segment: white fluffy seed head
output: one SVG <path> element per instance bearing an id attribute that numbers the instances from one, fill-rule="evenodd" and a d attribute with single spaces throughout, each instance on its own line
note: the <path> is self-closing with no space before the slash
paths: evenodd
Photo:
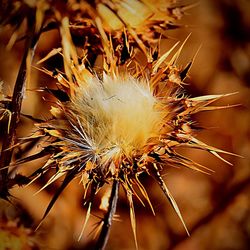
<path id="1" fill-rule="evenodd" d="M 112 78 L 105 76 L 102 82 L 95 77 L 86 85 L 80 88 L 72 99 L 71 109 L 77 113 L 82 127 L 92 142 L 97 154 L 101 155 L 107 160 L 118 158 L 122 154 L 128 157 L 140 152 L 145 146 L 150 138 L 159 136 L 160 126 L 162 122 L 162 113 L 156 107 L 158 102 L 146 81 L 139 81 L 132 78 L 125 79 L 119 78 Z"/>

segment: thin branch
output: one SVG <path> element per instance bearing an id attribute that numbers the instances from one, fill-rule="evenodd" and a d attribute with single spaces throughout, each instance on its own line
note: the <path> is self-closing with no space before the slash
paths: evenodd
<path id="1" fill-rule="evenodd" d="M 106 246 L 109 236 L 110 229 L 112 222 L 113 217 L 116 211 L 116 209 L 118 198 L 119 182 L 118 180 L 114 180 L 113 183 L 111 194 L 109 201 L 109 206 L 108 211 L 105 216 L 103 220 L 103 226 L 98 239 L 97 244 L 95 248 L 97 250 L 104 250 Z"/>
<path id="2" fill-rule="evenodd" d="M 28 19 L 28 35 L 25 44 L 25 49 L 22 60 L 19 70 L 18 75 L 16 80 L 11 102 L 10 105 L 10 110 L 12 114 L 9 131 L 8 133 L 7 128 L 5 128 L 2 147 L 0 161 L 0 197 L 7 199 L 9 194 L 8 189 L 8 170 L 7 166 L 9 166 L 12 157 L 13 149 L 13 145 L 15 144 L 16 136 L 16 130 L 18 123 L 20 119 L 20 114 L 25 88 L 26 76 L 27 70 L 27 66 L 26 62 L 29 52 L 32 60 L 37 42 L 40 34 L 35 34 L 35 19 L 34 15 L 30 15 Z"/>

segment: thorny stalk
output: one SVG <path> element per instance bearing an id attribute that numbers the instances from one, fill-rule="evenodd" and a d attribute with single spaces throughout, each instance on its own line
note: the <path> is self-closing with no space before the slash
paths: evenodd
<path id="1" fill-rule="evenodd" d="M 113 217 L 116 211 L 116 208 L 118 199 L 119 181 L 115 179 L 113 182 L 113 184 L 111 194 L 109 201 L 109 207 L 107 212 L 103 220 L 103 224 L 95 250 L 104 250 L 106 246 L 109 236 L 110 229 L 112 222 Z"/>
<path id="2" fill-rule="evenodd" d="M 12 98 L 9 109 L 11 111 L 12 115 L 9 128 L 9 132 L 7 126 L 4 129 L 3 143 L 2 144 L 0 163 L 0 197 L 7 199 L 9 194 L 8 189 L 8 167 L 11 161 L 13 151 L 16 139 L 16 129 L 18 125 L 20 119 L 20 115 L 22 103 L 24 95 L 26 78 L 27 78 L 27 61 L 31 62 L 33 58 L 36 45 L 40 35 L 40 32 L 35 35 L 35 16 L 31 15 L 28 19 L 27 26 L 28 24 L 28 32 L 24 47 L 24 52 L 22 60 L 16 80 L 13 93 Z"/>

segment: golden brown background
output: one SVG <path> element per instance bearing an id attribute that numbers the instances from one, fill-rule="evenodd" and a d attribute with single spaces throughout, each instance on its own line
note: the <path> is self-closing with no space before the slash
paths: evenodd
<path id="1" fill-rule="evenodd" d="M 209 154 L 194 150 L 183 150 L 185 155 L 215 171 L 211 176 L 184 169 L 168 167 L 164 178 L 179 206 L 192 236 L 187 236 L 179 220 L 157 185 L 153 183 L 149 177 L 143 178 L 156 213 L 154 217 L 149 208 L 144 208 L 139 202 L 135 201 L 135 210 L 137 221 L 137 233 L 139 249 L 144 250 L 165 250 L 169 249 L 182 250 L 240 250 L 249 249 L 250 243 L 250 161 L 249 157 L 250 147 L 250 94 L 250 2 L 246 0 L 201 0 L 198 5 L 187 11 L 187 15 L 179 22 L 184 27 L 166 33 L 170 39 L 162 42 L 161 53 L 165 51 L 178 40 L 183 41 L 191 31 L 192 33 L 183 50 L 179 63 L 185 66 L 201 46 L 189 75 L 188 85 L 184 86 L 188 95 L 192 96 L 238 92 L 233 96 L 222 99 L 217 103 L 222 105 L 233 104 L 241 104 L 238 107 L 200 114 L 195 117 L 199 125 L 207 129 L 197 132 L 198 138 L 210 145 L 238 154 L 245 158 L 225 156 L 234 166 L 230 166 Z M 101 213 L 95 209 L 85 233 L 79 242 L 77 240 L 83 223 L 86 210 L 83 206 L 83 189 L 77 180 L 64 191 L 44 223 L 32 237 L 33 241 L 39 245 L 41 249 L 51 249 L 55 250 L 92 249 L 93 245 L 93 234 L 88 235 L 93 229 L 98 218 L 94 216 Z M 37 195 L 33 195 L 46 180 L 42 179 L 27 187 L 23 188 L 14 188 L 11 192 L 13 199 L 14 206 L 4 201 L 0 201 L 1 211 L 9 218 L 18 218 L 28 227 L 34 227 L 39 222 L 49 202 L 56 184 Z M 11 94 L 22 56 L 23 43 L 19 42 L 10 50 L 5 50 L 11 33 L 4 30 L 0 35 L 0 80 L 3 80 L 5 93 Z M 122 190 L 120 195 L 117 212 L 119 219 L 113 222 L 107 250 L 119 249 L 124 250 L 135 249 L 134 241 L 129 218 L 129 208 L 124 197 Z M 27 86 L 28 90 L 22 108 L 22 113 L 31 115 L 37 118 L 45 119 L 49 117 L 49 103 L 44 101 L 45 94 L 33 91 L 41 86 L 48 86 L 51 79 L 33 68 L 31 86 Z M 59 38 L 57 32 L 51 31 L 42 35 L 37 48 L 36 61 L 45 56 L 50 49 L 59 46 Z M 19 137 L 26 136 L 34 130 L 32 123 L 29 119 L 22 117 L 18 132 Z M 30 173 L 44 162 L 35 161 L 30 164 L 25 164 L 18 170 L 22 173 Z M 25 149 L 20 149 L 16 157 L 25 155 Z M 53 59 L 48 64 L 54 65 L 58 64 L 57 59 Z M 98 208 L 100 200 L 97 199 L 95 207 Z M 39 150 L 39 145 L 34 147 L 33 151 Z M 103 192 L 97 196 L 101 197 Z"/>

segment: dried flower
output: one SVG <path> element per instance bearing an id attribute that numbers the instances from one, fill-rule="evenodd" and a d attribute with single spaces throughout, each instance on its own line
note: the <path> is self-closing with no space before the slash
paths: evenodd
<path id="1" fill-rule="evenodd" d="M 61 193 L 74 178 L 80 178 L 86 193 L 90 189 L 89 199 L 86 200 L 88 208 L 83 231 L 88 221 L 95 196 L 105 183 L 112 184 L 112 189 L 107 207 L 101 207 L 108 212 L 100 225 L 103 225 L 98 242 L 98 249 L 103 249 L 106 243 L 109 229 L 116 207 L 119 186 L 124 187 L 130 208 L 131 224 L 136 244 L 136 225 L 133 198 L 146 199 L 154 214 L 154 209 L 146 190 L 140 181 L 140 174 L 145 173 L 153 177 L 170 202 L 188 233 L 180 211 L 162 177 L 162 171 L 171 166 L 181 166 L 205 173 L 211 172 L 207 168 L 178 153 L 176 149 L 183 146 L 205 150 L 226 162 L 219 154 L 230 154 L 199 141 L 194 135 L 195 128 L 191 116 L 199 112 L 223 108 L 210 105 L 225 95 L 214 95 L 191 98 L 185 96 L 182 85 L 192 64 L 192 60 L 184 69 L 177 65 L 177 60 L 183 46 L 169 59 L 170 55 L 177 46 L 177 44 L 158 59 L 158 53 L 154 54 L 152 44 L 158 41 L 165 29 L 176 27 L 173 23 L 182 14 L 179 7 L 171 7 L 174 1 L 137 1 L 127 1 L 103 0 L 91 2 L 70 0 L 61 5 L 56 1 L 57 5 L 50 10 L 59 28 L 62 40 L 62 48 L 54 49 L 44 58 L 38 64 L 58 53 L 62 54 L 64 61 L 64 74 L 58 71 L 52 72 L 45 69 L 40 69 L 58 80 L 58 90 L 50 90 L 57 100 L 51 107 L 51 119 L 36 124 L 38 132 L 28 139 L 41 137 L 49 141 L 49 145 L 45 145 L 41 152 L 17 161 L 17 165 L 47 155 L 49 160 L 29 177 L 32 182 L 49 171 L 55 171 L 41 190 L 63 176 L 64 180 L 49 204 L 42 220 L 46 217 Z M 45 12 L 49 10 L 51 2 L 40 0 L 41 8 L 32 1 L 24 1 L 27 6 L 33 10 L 36 15 L 35 33 L 42 32 Z M 97 72 L 88 66 L 89 55 L 94 57 L 103 54 L 103 68 Z M 135 48 L 140 48 L 146 57 L 148 63 L 142 67 L 132 57 Z M 76 41 L 84 33 L 82 47 L 85 56 L 80 57 L 75 47 Z M 139 15 L 133 15 L 137 10 L 141 10 Z M 102 205 L 107 203 L 106 194 Z M 61 9 L 66 5 L 66 10 Z"/>
<path id="2" fill-rule="evenodd" d="M 181 26 L 175 23 L 190 6 L 178 5 L 175 0 L 170 0 L 166 1 L 160 0 L 155 1 L 149 0 L 140 1 L 136 0 L 125 0 L 119 1 L 111 0 L 89 1 L 82 1 L 70 0 L 66 1 L 48 0 L 31 1 L 25 0 L 13 0 L 11 1 L 3 1 L 1 4 L 1 12 L 0 25 L 11 24 L 14 28 L 14 32 L 7 47 L 11 48 L 16 41 L 23 38 L 23 26 L 26 20 L 37 23 L 35 29 L 36 33 L 42 32 L 59 27 L 62 20 L 66 15 L 69 19 L 70 27 L 75 41 L 87 50 L 93 52 L 97 50 L 100 52 L 103 48 L 101 43 L 105 32 L 113 40 L 117 53 L 123 53 L 123 57 L 122 64 L 131 51 L 125 51 L 127 39 L 146 54 L 151 45 L 158 43 L 158 39 L 163 36 L 166 30 L 177 28 Z"/>
<path id="3" fill-rule="evenodd" d="M 140 174 L 146 173 L 154 178 L 172 205 L 188 233 L 179 209 L 174 199 L 162 178 L 161 172 L 170 166 L 175 165 L 185 167 L 205 173 L 210 173 L 209 169 L 179 154 L 176 149 L 181 146 L 201 149 L 209 152 L 226 162 L 218 153 L 229 153 L 207 145 L 193 136 L 194 126 L 190 115 L 203 111 L 215 110 L 222 107 L 209 106 L 224 95 L 203 96 L 194 98 L 187 98 L 183 93 L 182 84 L 192 63 L 190 63 L 183 69 L 175 65 L 182 46 L 167 63 L 164 62 L 168 57 L 176 45 L 154 62 L 147 64 L 143 70 L 139 68 L 133 71 L 123 71 L 113 63 L 109 64 L 104 57 L 104 65 L 110 65 L 106 72 L 98 75 L 86 69 L 83 59 L 82 64 L 78 64 L 78 60 L 71 60 L 75 54 L 73 46 L 68 52 L 65 45 L 62 49 L 65 63 L 66 77 L 61 74 L 54 75 L 59 81 L 57 91 L 53 90 L 58 101 L 51 107 L 52 118 L 48 121 L 36 124 L 40 135 L 34 134 L 34 137 L 40 136 L 51 142 L 41 152 L 21 160 L 20 163 L 48 155 L 50 156 L 45 165 L 33 173 L 30 177 L 33 181 L 48 171 L 54 169 L 54 173 L 42 189 L 65 175 L 64 181 L 53 197 L 44 215 L 44 219 L 63 190 L 74 178 L 79 177 L 86 191 L 90 188 L 90 196 L 88 200 L 88 210 L 83 229 L 89 218 L 94 197 L 100 188 L 106 183 L 113 183 L 113 189 L 109 203 L 111 208 L 107 213 L 114 213 L 116 207 L 112 202 L 117 201 L 119 183 L 125 189 L 130 207 L 131 223 L 136 240 L 136 227 L 133 203 L 134 195 L 141 200 L 141 195 L 146 199 L 154 214 L 154 210 L 145 188 L 140 181 Z M 141 194 L 136 194 L 135 186 L 139 189 Z M 66 37 L 65 43 L 70 44 Z M 45 71 L 52 75 L 50 71 Z"/>
<path id="4" fill-rule="evenodd" d="M 170 0 L 165 1 L 159 0 L 155 1 L 149 0 L 140 1 L 136 0 L 124 0 L 120 1 L 112 0 L 103 0 L 90 2 L 86 1 L 79 2 L 74 0 L 70 0 L 68 3 L 70 24 L 72 34 L 76 43 L 83 45 L 86 50 L 92 52 L 97 50 L 102 51 L 105 46 L 102 42 L 107 43 L 107 39 L 103 39 L 107 35 L 108 39 L 112 40 L 114 48 L 114 52 L 120 54 L 121 56 L 119 63 L 123 64 L 130 56 L 131 51 L 127 49 L 127 44 L 133 45 L 134 48 L 139 48 L 151 59 L 148 54 L 151 46 L 158 43 L 160 37 L 163 36 L 166 30 L 178 28 L 180 25 L 176 24 L 176 20 L 180 19 L 185 10 L 191 6 L 185 6 L 177 5 L 175 0 Z"/>

